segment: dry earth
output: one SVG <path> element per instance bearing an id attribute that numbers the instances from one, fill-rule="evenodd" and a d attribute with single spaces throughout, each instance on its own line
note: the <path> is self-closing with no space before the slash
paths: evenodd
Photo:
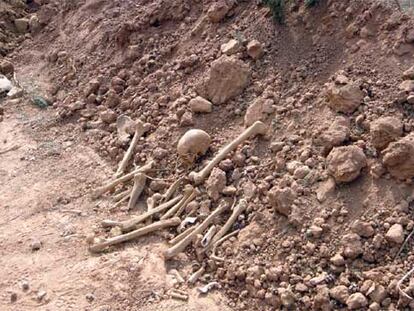
<path id="1" fill-rule="evenodd" d="M 27 1 L 9 0 L 0 2 L 0 72 L 24 91 L 13 98 L 0 97 L 0 310 L 286 310 L 414 310 L 414 278 L 409 274 L 414 258 L 413 243 L 414 113 L 414 22 L 412 17 L 378 1 L 321 1 L 314 7 L 307 7 L 304 1 L 289 1 L 282 26 L 273 21 L 270 10 L 259 1 L 202 0 L 125 0 Z M 99 255 L 87 249 L 105 238 L 121 235 L 122 224 L 110 230 L 101 225 L 102 220 L 122 221 L 145 212 L 153 200 L 157 206 L 171 184 L 182 178 L 175 196 L 195 187 L 195 198 L 178 214 L 185 223 L 189 215 L 196 216 L 196 226 L 226 203 L 245 208 L 228 229 L 236 234 L 218 247 L 216 256 L 202 247 L 202 239 L 224 225 L 232 212 L 227 210 L 173 257 L 168 242 L 182 232 L 181 227 L 166 229 L 104 250 Z M 111 180 L 132 140 L 136 123 L 148 131 L 139 139 L 125 172 L 155 161 L 139 200 L 129 211 L 126 203 L 115 205 L 115 195 L 132 188 L 132 182 L 125 182 L 93 200 L 94 189 Z M 246 140 L 224 157 L 200 183 L 191 172 L 198 172 L 229 142 L 254 123 L 260 126 L 261 134 Z M 125 137 L 119 134 L 119 121 L 127 116 L 134 120 Z M 203 296 L 198 288 L 213 281 L 219 285 Z M 205 270 L 193 285 L 186 281 L 200 266 Z M 183 136 L 189 129 L 202 129 L 197 135 Z M 173 299 L 173 293 L 187 296 L 188 300 Z M 162 217 L 162 213 L 147 220 L 145 225 Z M 397 284 L 406 275 L 401 289 Z"/>
<path id="2" fill-rule="evenodd" d="M 1 101 L 7 116 L 0 125 L 1 146 L 0 177 L 1 219 L 0 228 L 1 252 L 0 256 L 1 274 L 1 310 L 191 310 L 225 310 L 225 299 L 218 294 L 204 298 L 195 295 L 186 303 L 165 300 L 157 302 L 163 296 L 167 278 L 161 254 L 163 247 L 162 239 L 155 237 L 144 239 L 127 247 L 103 256 L 91 256 L 87 249 L 85 238 L 96 226 L 96 219 L 106 218 L 105 203 L 91 201 L 88 197 L 92 186 L 99 180 L 105 179 L 110 173 L 108 166 L 94 150 L 82 142 L 82 134 L 71 124 L 63 125 L 57 122 L 53 112 L 40 110 L 20 100 Z M 12 293 L 17 294 L 17 302 L 11 304 Z M 39 295 L 43 294 L 47 295 L 39 303 Z M 149 307 L 143 306 L 152 302 Z"/>

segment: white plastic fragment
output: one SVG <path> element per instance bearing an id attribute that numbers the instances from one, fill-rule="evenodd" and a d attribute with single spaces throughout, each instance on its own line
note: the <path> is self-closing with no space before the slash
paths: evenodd
<path id="1" fill-rule="evenodd" d="M 205 294 L 209 292 L 211 290 L 215 288 L 220 288 L 220 284 L 217 282 L 211 282 L 202 287 L 198 287 L 197 289 L 200 293 Z"/>
<path id="2" fill-rule="evenodd" d="M 0 75 L 0 94 L 3 93 L 7 93 L 11 90 L 13 86 L 11 81 L 9 79 L 2 75 Z"/>

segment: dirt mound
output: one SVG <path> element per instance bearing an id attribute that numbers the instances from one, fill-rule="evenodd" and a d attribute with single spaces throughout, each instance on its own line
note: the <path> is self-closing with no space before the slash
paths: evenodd
<path id="1" fill-rule="evenodd" d="M 0 3 L 0 56 L 5 56 L 9 53 L 21 43 L 24 39 L 24 34 L 29 27 L 29 21 L 25 17 L 30 10 L 34 10 L 36 8 L 36 4 L 34 3 L 28 6 L 25 1 L 21 0 L 5 0 Z"/>
<path id="2" fill-rule="evenodd" d="M 110 246 L 167 226 L 177 227 L 161 231 L 157 244 L 170 240 L 150 258 L 144 278 L 121 276 L 126 289 L 110 300 L 104 289 L 92 304 L 102 301 L 116 308 L 138 310 L 144 306 L 158 308 L 157 302 L 171 297 L 192 302 L 194 290 L 223 293 L 229 300 L 229 308 L 240 310 L 400 310 L 414 308 L 412 280 L 401 278 L 410 270 L 413 256 L 410 232 L 414 229 L 412 214 L 414 165 L 412 141 L 414 89 L 412 62 L 414 51 L 414 22 L 411 17 L 377 1 L 290 1 L 284 9 L 283 24 L 275 23 L 269 7 L 257 1 L 146 0 L 141 2 L 100 0 L 58 1 L 49 0 L 42 3 L 25 18 L 30 22 L 24 30 L 28 37 L 10 56 L 22 86 L 38 81 L 52 105 L 60 125 L 76 124 L 82 142 L 93 147 L 118 172 L 107 180 L 96 180 L 94 198 L 107 193 L 98 203 L 101 215 L 107 218 L 87 240 L 94 245 L 90 250 L 111 250 L 100 255 L 103 261 L 123 252 L 124 247 Z M 150 294 L 134 295 L 149 280 L 144 289 Z M 98 224 L 101 218 L 89 220 Z"/>

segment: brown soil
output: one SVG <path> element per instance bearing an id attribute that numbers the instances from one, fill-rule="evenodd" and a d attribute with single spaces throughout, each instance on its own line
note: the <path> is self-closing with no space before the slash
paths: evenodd
<path id="1" fill-rule="evenodd" d="M 181 0 L 111 1 L 107 0 L 35 1 L 27 5 L 22 1 L 0 2 L 0 54 L 14 66 L 16 79 L 25 92 L 16 99 L 0 98 L 0 229 L 1 263 L 0 304 L 3 310 L 211 310 L 412 310 L 414 302 L 404 295 L 414 296 L 414 280 L 409 277 L 402 285 L 405 295 L 397 290 L 396 284 L 412 267 L 413 194 L 414 160 L 413 125 L 414 70 L 408 73 L 414 52 L 414 23 L 411 18 L 378 1 L 323 1 L 308 9 L 301 0 L 287 6 L 283 26 L 274 22 L 268 8 L 255 1 L 213 1 Z M 148 197 L 155 199 L 180 177 L 185 177 L 176 194 L 181 193 L 186 184 L 194 184 L 188 176 L 191 171 L 200 171 L 226 143 L 238 136 L 246 125 L 260 120 L 267 124 L 267 135 L 251 139 L 229 154 L 197 189 L 197 197 L 181 216 L 183 221 L 190 212 L 202 221 L 223 202 L 247 200 L 248 207 L 230 228 L 241 231 L 216 249 L 225 262 L 215 261 L 210 253 L 203 254 L 199 236 L 179 255 L 166 261 L 167 242 L 179 234 L 176 228 L 160 231 L 93 255 L 88 249 L 88 243 L 119 234 L 119 230 L 101 228 L 102 219 L 126 220 L 145 211 Z M 115 207 L 113 197 L 133 185 L 129 181 L 94 201 L 91 196 L 93 190 L 110 180 L 130 143 L 118 137 L 116 121 L 121 114 L 147 124 L 149 131 L 139 140 L 131 162 L 138 167 L 154 159 L 156 168 L 148 173 L 147 186 L 136 207 L 128 211 L 125 204 Z M 191 128 L 202 129 L 211 137 L 211 146 L 205 154 L 180 160 L 176 148 L 179 138 Z M 190 100 L 201 95 L 214 103 L 202 113 L 195 112 Z M 13 20 L 20 18 L 31 20 L 27 33 L 18 34 Z M 239 46 L 225 58 L 221 46 L 234 38 Z M 185 281 L 202 265 L 206 270 L 194 286 Z M 215 280 L 221 285 L 203 296 L 196 289 Z M 51 106 L 43 110 L 32 103 L 34 95 L 46 99 Z M 170 295 L 174 290 L 187 293 L 189 301 L 176 300 Z M 213 222 L 220 228 L 231 213 L 227 212 Z M 256 40 L 263 53 L 253 54 L 252 40 Z"/>

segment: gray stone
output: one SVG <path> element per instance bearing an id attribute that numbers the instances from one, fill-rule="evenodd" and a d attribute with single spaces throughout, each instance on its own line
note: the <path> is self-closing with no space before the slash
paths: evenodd
<path id="1" fill-rule="evenodd" d="M 29 27 L 29 20 L 26 18 L 19 18 L 21 19 L 16 19 L 15 18 L 14 23 L 18 32 L 21 33 L 26 33 L 28 31 Z"/>
<path id="2" fill-rule="evenodd" d="M 200 96 L 197 97 L 192 99 L 191 99 L 189 103 L 190 109 L 195 113 L 210 113 L 212 110 L 212 103 L 209 101 L 205 99 Z"/>

